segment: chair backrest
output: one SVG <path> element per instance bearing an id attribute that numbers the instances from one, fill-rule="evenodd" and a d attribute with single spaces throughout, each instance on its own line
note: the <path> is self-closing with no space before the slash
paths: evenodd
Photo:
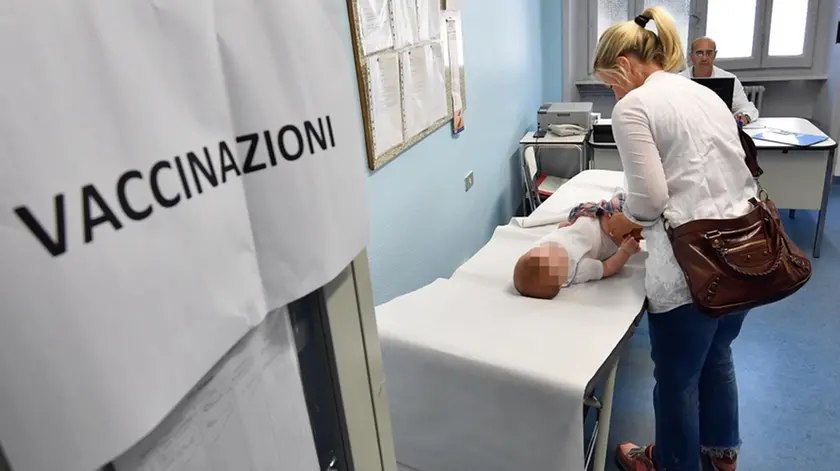
<path id="1" fill-rule="evenodd" d="M 529 180 L 533 181 L 536 177 L 538 170 L 535 149 L 533 146 L 527 146 L 524 151 L 524 163 L 527 173 Z"/>
<path id="2" fill-rule="evenodd" d="M 523 152 L 523 160 L 524 174 L 528 193 L 532 202 L 532 212 L 541 201 L 536 180 L 538 169 L 536 154 L 534 146 L 527 146 Z"/>

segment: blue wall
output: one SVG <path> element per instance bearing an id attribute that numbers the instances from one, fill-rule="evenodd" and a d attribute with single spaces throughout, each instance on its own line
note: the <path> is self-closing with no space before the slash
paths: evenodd
<path id="1" fill-rule="evenodd" d="M 522 193 L 517 151 L 519 139 L 534 123 L 543 92 L 542 76 L 541 0 L 476 0 L 467 2 L 462 13 L 463 25 L 467 104 L 464 133 L 455 139 L 448 124 L 369 176 L 371 238 L 368 249 L 375 300 L 377 304 L 418 288 L 440 277 L 447 277 L 489 240 L 495 227 L 508 222 L 521 201 Z M 474 185 L 469 192 L 464 192 L 464 178 L 470 170 L 474 172 Z"/>
<path id="2" fill-rule="evenodd" d="M 543 102 L 558 102 L 563 101 L 563 59 L 562 49 L 563 44 L 561 27 L 562 23 L 562 16 L 563 0 L 541 0 L 541 45 L 543 76 Z"/>

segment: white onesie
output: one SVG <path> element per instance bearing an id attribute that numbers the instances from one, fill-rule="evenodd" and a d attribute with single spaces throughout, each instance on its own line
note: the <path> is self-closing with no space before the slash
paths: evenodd
<path id="1" fill-rule="evenodd" d="M 602 262 L 617 252 L 618 247 L 614 241 L 602 231 L 599 219 L 590 217 L 581 217 L 572 225 L 556 229 L 538 241 L 537 246 L 546 242 L 553 242 L 567 250 L 569 258 L 569 272 L 567 281 L 563 286 L 597 280 L 603 278 L 603 266 Z"/>

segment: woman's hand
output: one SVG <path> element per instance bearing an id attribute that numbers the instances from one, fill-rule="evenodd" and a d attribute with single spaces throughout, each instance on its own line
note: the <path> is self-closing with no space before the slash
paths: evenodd
<path id="1" fill-rule="evenodd" d="M 735 114 L 735 118 L 738 123 L 742 126 L 748 125 L 751 121 L 749 116 L 740 112 Z"/>

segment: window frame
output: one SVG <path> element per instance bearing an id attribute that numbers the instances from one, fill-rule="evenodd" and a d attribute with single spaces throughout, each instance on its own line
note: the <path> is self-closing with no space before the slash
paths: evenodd
<path id="1" fill-rule="evenodd" d="M 763 46 L 765 35 L 762 16 L 759 12 L 765 12 L 765 17 L 767 17 L 766 12 L 769 11 L 768 4 L 771 0 L 757 0 L 754 16 L 753 42 L 751 56 L 748 58 L 731 58 L 715 59 L 715 65 L 724 69 L 741 70 L 762 68 L 762 55 L 765 48 Z M 697 16 L 697 26 L 696 24 L 697 37 L 705 36 L 706 32 L 708 9 L 708 1 L 703 1 L 698 5 L 699 7 L 695 13 Z M 691 60 L 689 56 L 687 59 L 690 64 Z"/>
<path id="2" fill-rule="evenodd" d="M 813 66 L 816 43 L 820 0 L 808 0 L 808 10 L 805 28 L 806 28 L 802 54 L 798 56 L 769 56 L 770 34 L 773 0 L 757 0 L 753 38 L 753 47 L 752 56 L 748 58 L 718 59 L 715 64 L 724 69 L 734 70 L 808 68 Z M 707 0 L 691 0 L 688 40 L 686 47 L 686 58 L 687 64 L 691 63 L 688 51 L 692 42 L 697 38 L 705 35 L 707 20 Z M 588 48 L 587 67 L 589 75 L 593 74 L 592 60 L 598 40 L 598 0 L 587 1 L 589 22 L 588 29 Z M 645 0 L 629 0 L 627 16 L 628 20 L 633 18 L 643 10 Z"/>
<path id="3" fill-rule="evenodd" d="M 588 32 L 588 56 L 587 61 L 588 72 L 590 75 L 594 73 L 592 61 L 598 41 L 598 0 L 591 0 L 587 2 L 588 8 L 589 25 Z M 705 8 L 705 0 L 690 0 L 689 28 L 687 42 L 684 46 L 686 50 L 686 61 L 689 62 L 688 52 L 690 45 L 698 36 L 698 19 L 697 11 L 701 2 Z M 628 0 L 627 20 L 633 19 L 643 11 L 645 0 Z"/>
<path id="4" fill-rule="evenodd" d="M 763 0 L 769 3 L 765 11 L 764 23 L 766 31 L 761 58 L 762 68 L 810 68 L 813 64 L 818 23 L 819 0 L 808 0 L 808 9 L 805 27 L 806 32 L 803 45 L 803 53 L 798 56 L 769 56 L 769 49 L 773 0 Z"/>

